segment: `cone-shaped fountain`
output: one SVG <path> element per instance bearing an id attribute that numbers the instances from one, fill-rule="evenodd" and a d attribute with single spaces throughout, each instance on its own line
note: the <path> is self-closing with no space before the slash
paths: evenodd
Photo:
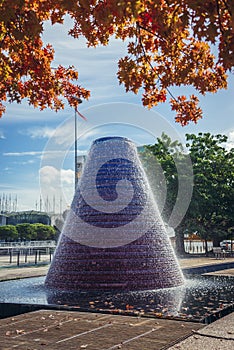
<path id="1" fill-rule="evenodd" d="M 139 290 L 175 287 L 183 284 L 183 276 L 172 247 L 156 204 L 151 192 L 147 179 L 137 154 L 136 146 L 129 140 L 121 137 L 109 137 L 95 140 L 91 148 L 68 215 L 52 262 L 45 281 L 48 287 L 64 290 L 111 290 L 115 289 L 124 290 Z"/>

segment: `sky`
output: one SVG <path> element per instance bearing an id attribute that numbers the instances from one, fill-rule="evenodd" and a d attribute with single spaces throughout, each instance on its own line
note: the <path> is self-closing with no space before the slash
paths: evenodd
<path id="1" fill-rule="evenodd" d="M 133 140 L 137 146 L 155 143 L 156 138 L 165 132 L 173 139 L 177 139 L 183 142 L 185 133 L 209 132 L 213 134 L 226 134 L 229 138 L 228 147 L 234 146 L 234 76 L 230 74 L 228 89 L 215 94 L 210 94 L 200 97 L 201 105 L 205 117 L 197 123 L 182 127 L 174 122 L 175 114 L 171 111 L 169 103 L 160 104 L 151 110 L 142 107 L 141 96 L 125 92 L 124 86 L 120 85 L 116 77 L 118 59 L 126 55 L 126 43 L 112 39 L 108 47 L 87 48 L 84 39 L 73 39 L 66 34 L 72 23 L 67 19 L 63 25 L 45 25 L 44 42 L 52 44 L 55 49 L 55 56 L 54 67 L 60 64 L 64 66 L 73 65 L 79 70 L 79 85 L 91 90 L 91 98 L 80 105 L 79 111 L 86 117 L 87 121 L 77 116 L 78 136 L 77 142 L 78 150 L 78 155 L 86 154 L 94 140 L 103 136 L 125 136 Z M 48 109 L 41 111 L 29 106 L 25 101 L 20 104 L 7 104 L 7 112 L 0 120 L 0 198 L 8 197 L 8 206 L 13 210 L 13 203 L 18 210 L 54 210 L 58 212 L 69 207 L 74 193 L 74 123 L 75 113 L 73 109 L 66 105 L 64 110 L 57 113 Z M 192 88 L 182 88 L 171 89 L 174 95 L 194 93 Z"/>

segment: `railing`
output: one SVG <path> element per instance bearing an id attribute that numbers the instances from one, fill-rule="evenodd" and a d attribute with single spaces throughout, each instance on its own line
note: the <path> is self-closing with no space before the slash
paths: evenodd
<path id="1" fill-rule="evenodd" d="M 53 248 L 56 247 L 56 242 L 53 240 L 47 240 L 45 241 L 32 241 L 14 242 L 1 242 L 0 245 L 0 249 L 3 248 L 1 249 L 19 248 L 19 249 L 22 248 L 45 248 L 49 247 Z"/>
<path id="2" fill-rule="evenodd" d="M 51 262 L 56 246 L 56 242 L 53 240 L 46 240 L 44 241 L 35 241 L 13 242 L 0 242 L 0 267 L 7 267 L 16 265 L 17 266 L 24 266 L 42 264 L 47 264 Z"/>
<path id="3" fill-rule="evenodd" d="M 213 247 L 213 252 L 215 256 L 216 259 L 225 259 L 226 255 L 226 251 L 224 250 L 220 247 Z"/>
<path id="4" fill-rule="evenodd" d="M 27 249 L 23 248 L 19 249 L 11 248 L 3 254 L 0 255 L 0 267 L 3 268 L 11 267 L 15 266 L 19 267 L 20 266 L 27 266 L 40 264 L 41 265 L 49 264 L 51 262 L 54 252 L 54 248 L 48 248 L 48 246 L 45 250 L 45 248 L 41 249 L 32 249 L 34 248 Z"/>

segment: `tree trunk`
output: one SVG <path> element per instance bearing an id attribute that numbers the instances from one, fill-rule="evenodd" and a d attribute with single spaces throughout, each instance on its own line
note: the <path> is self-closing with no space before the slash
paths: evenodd
<path id="1" fill-rule="evenodd" d="M 220 238 L 221 237 L 214 235 L 212 237 L 213 242 L 213 246 L 216 247 L 218 247 L 220 242 Z"/>
<path id="2" fill-rule="evenodd" d="M 176 241 L 175 239 L 176 246 L 175 244 L 175 249 L 177 256 L 184 256 L 186 254 L 184 246 L 184 235 L 183 233 L 176 230 L 175 231 L 175 235 Z"/>
<path id="3" fill-rule="evenodd" d="M 205 255 L 208 256 L 208 242 L 206 238 L 205 241 Z"/>

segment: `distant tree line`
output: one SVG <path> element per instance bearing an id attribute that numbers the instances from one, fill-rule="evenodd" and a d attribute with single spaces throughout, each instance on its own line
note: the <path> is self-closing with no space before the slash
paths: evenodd
<path id="1" fill-rule="evenodd" d="M 145 146 L 141 156 L 147 174 L 151 179 L 152 188 L 158 200 L 165 195 L 162 211 L 162 215 L 165 222 L 169 219 L 177 198 L 179 182 L 177 166 L 183 164 L 185 168 L 182 181 L 188 181 L 191 174 L 186 173 L 186 160 L 190 157 L 193 169 L 193 191 L 191 200 L 187 211 L 181 223 L 175 228 L 176 238 L 176 249 L 179 254 L 184 254 L 184 234 L 195 233 L 206 242 L 211 238 L 217 247 L 222 239 L 234 239 L 234 159 L 234 148 L 228 149 L 227 144 L 228 139 L 226 135 L 211 135 L 210 133 L 186 134 L 186 143 L 184 146 L 177 141 L 173 141 L 164 132 L 154 145 Z M 162 191 L 165 186 L 167 191 Z"/>
<path id="2" fill-rule="evenodd" d="M 56 231 L 54 227 L 47 225 L 39 223 L 32 224 L 26 223 L 20 223 L 22 224 L 12 225 L 8 225 L 0 226 L 0 241 L 8 242 L 17 241 L 21 241 L 42 240 L 51 240 L 55 239 L 56 235 Z"/>

